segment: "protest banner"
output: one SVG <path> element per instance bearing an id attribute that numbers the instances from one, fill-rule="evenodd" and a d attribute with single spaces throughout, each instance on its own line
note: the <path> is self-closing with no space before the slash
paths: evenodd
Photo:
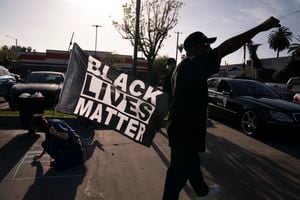
<path id="1" fill-rule="evenodd" d="M 129 75 L 116 70 L 93 57 L 84 53 L 76 43 L 74 43 L 67 70 L 64 83 L 56 110 L 57 111 L 73 114 L 84 117 L 102 124 L 116 131 L 138 143 L 149 147 L 156 133 L 160 127 L 161 123 L 167 112 L 167 95 L 163 91 Z"/>

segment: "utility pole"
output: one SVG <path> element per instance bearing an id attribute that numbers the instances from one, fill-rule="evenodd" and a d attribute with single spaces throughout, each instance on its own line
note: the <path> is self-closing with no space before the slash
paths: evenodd
<path id="1" fill-rule="evenodd" d="M 243 46 L 243 59 L 242 70 L 243 72 L 242 71 L 242 76 L 245 76 L 246 72 L 246 42 Z"/>
<path id="2" fill-rule="evenodd" d="M 243 47 L 243 64 L 246 64 L 246 44 L 244 44 Z"/>
<path id="3" fill-rule="evenodd" d="M 138 49 L 139 35 L 139 28 L 140 12 L 140 0 L 137 0 L 136 3 L 136 13 L 135 30 L 134 46 L 134 50 L 133 65 L 133 73 L 134 77 L 136 75 L 137 63 L 137 53 Z"/>
<path id="4" fill-rule="evenodd" d="M 13 39 L 15 39 L 15 51 L 17 54 L 17 51 L 18 39 L 12 36 L 8 35 L 5 36 Z"/>
<path id="5" fill-rule="evenodd" d="M 96 28 L 95 42 L 95 50 L 94 55 L 96 58 L 97 44 L 97 31 L 98 27 L 103 27 L 100 25 L 91 25 Z"/>
<path id="6" fill-rule="evenodd" d="M 179 38 L 179 34 L 182 34 L 182 32 L 177 32 L 179 31 L 175 32 L 177 35 L 176 49 L 176 59 L 175 57 L 176 61 L 176 65 L 177 65 L 177 61 L 178 51 L 178 46 Z"/>

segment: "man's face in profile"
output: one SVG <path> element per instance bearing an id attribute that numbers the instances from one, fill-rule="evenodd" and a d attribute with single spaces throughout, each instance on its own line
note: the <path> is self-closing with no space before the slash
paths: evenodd
<path id="1" fill-rule="evenodd" d="M 212 51 L 212 49 L 210 45 L 210 43 L 200 43 L 196 46 L 197 50 L 197 51 L 199 54 L 204 53 L 208 53 Z"/>

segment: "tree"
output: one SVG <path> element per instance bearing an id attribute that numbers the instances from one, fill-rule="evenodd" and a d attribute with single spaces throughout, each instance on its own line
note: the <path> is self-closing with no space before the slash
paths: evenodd
<path id="1" fill-rule="evenodd" d="M 167 63 L 168 57 L 166 56 L 157 56 L 154 62 L 153 63 L 153 72 L 155 72 L 159 74 L 164 75 L 164 74 L 166 70 Z"/>
<path id="2" fill-rule="evenodd" d="M 272 76 L 275 71 L 274 69 L 270 69 L 264 68 L 262 63 L 258 56 L 257 57 L 257 52 L 256 54 L 258 47 L 262 44 L 252 44 L 254 43 L 250 40 L 247 44 L 250 57 L 251 61 L 252 68 L 254 69 L 254 78 L 260 81 L 270 81 L 272 80 Z M 245 71 L 245 69 L 242 70 Z"/>
<path id="3" fill-rule="evenodd" d="M 257 55 L 257 51 L 258 47 L 262 44 L 253 44 L 252 40 L 250 40 L 247 44 L 248 49 L 252 67 L 254 70 L 254 78 L 256 79 L 260 79 L 260 74 L 261 70 L 263 67 L 261 61 Z"/>
<path id="4" fill-rule="evenodd" d="M 166 74 L 167 69 L 166 69 L 168 57 L 166 56 L 157 56 L 154 61 L 153 64 L 153 70 L 151 76 L 152 74 L 152 81 L 153 79 L 156 81 L 154 81 L 157 85 L 157 83 L 162 84 L 162 80 L 163 80 Z"/>
<path id="5" fill-rule="evenodd" d="M 274 76 L 273 76 L 276 81 L 285 83 L 292 77 L 299 77 L 300 75 L 300 53 L 298 54 L 297 55 L 296 53 L 291 56 L 291 60 L 285 65 L 283 69 L 275 73 Z"/>
<path id="6" fill-rule="evenodd" d="M 290 61 L 285 65 L 283 69 L 275 73 L 274 76 L 273 75 L 275 81 L 282 82 L 286 83 L 291 77 L 295 77 L 300 76 L 300 43 L 292 43 L 289 48 L 288 53 L 292 53 Z M 300 37 L 299 37 L 295 39 L 300 42 Z"/>
<path id="7" fill-rule="evenodd" d="M 32 47 L 28 46 L 27 48 L 26 46 L 26 51 L 29 52 L 33 51 L 32 50 Z"/>
<path id="8" fill-rule="evenodd" d="M 124 63 L 125 61 L 125 60 L 122 56 L 115 53 L 111 53 L 113 54 L 109 54 L 104 57 L 103 60 L 104 61 L 106 65 L 108 65 L 116 70 L 121 70 L 121 68 L 120 63 Z"/>
<path id="9" fill-rule="evenodd" d="M 163 41 L 168 37 L 168 31 L 172 29 L 177 25 L 178 21 L 179 11 L 183 4 L 181 1 L 175 0 L 151 0 L 147 1 L 142 1 L 140 12 L 140 17 L 139 38 L 138 42 L 139 50 L 143 52 L 147 60 L 148 70 L 151 75 L 153 63 L 159 51 L 163 45 Z M 114 28 L 115 27 L 124 39 L 129 39 L 132 45 L 134 45 L 136 11 L 135 10 L 135 0 L 130 0 L 129 3 L 123 4 L 123 19 L 121 23 L 113 21 Z"/>
<path id="10" fill-rule="evenodd" d="M 278 30 L 274 30 L 269 34 L 268 39 L 269 47 L 275 51 L 277 51 L 277 59 L 279 56 L 279 52 L 285 50 L 283 49 L 287 49 L 290 45 L 291 40 L 292 42 L 292 36 L 293 38 L 292 32 L 289 31 L 289 28 L 282 26 L 283 27 L 279 27 Z"/>
<path id="11" fill-rule="evenodd" d="M 300 55 L 300 36 L 297 38 L 295 38 L 299 43 L 292 43 L 289 47 L 288 53 L 292 53 L 292 55 L 296 54 Z"/>
<path id="12" fill-rule="evenodd" d="M 0 65 L 2 65 L 6 67 L 10 66 L 12 63 L 12 62 L 17 60 L 17 56 L 15 52 L 12 48 L 9 48 L 5 45 L 6 46 L 2 46 L 0 50 Z"/>

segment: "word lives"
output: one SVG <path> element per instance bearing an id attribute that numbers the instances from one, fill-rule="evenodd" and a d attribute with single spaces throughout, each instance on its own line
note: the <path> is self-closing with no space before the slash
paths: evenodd
<path id="1" fill-rule="evenodd" d="M 133 79 L 126 74 L 117 72 L 106 65 L 104 65 L 99 61 L 90 56 L 89 55 L 88 65 L 80 96 L 74 111 L 74 114 L 82 116 L 106 125 L 115 130 L 140 143 L 142 143 L 144 134 L 156 108 L 157 99 L 163 94 L 163 92 L 148 85 L 140 80 Z"/>

